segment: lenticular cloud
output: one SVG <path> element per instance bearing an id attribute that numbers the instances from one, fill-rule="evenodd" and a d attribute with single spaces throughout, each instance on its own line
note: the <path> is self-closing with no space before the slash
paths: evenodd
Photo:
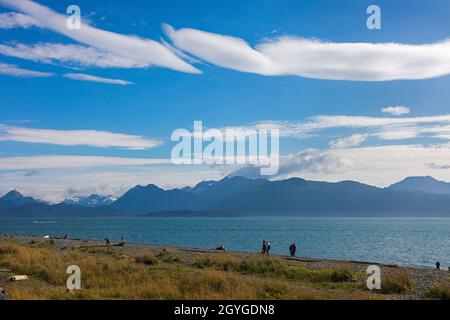
<path id="1" fill-rule="evenodd" d="M 443 76 L 450 74 L 450 40 L 431 44 L 419 45 L 413 45 L 397 43 L 337 43 L 291 37 L 283 37 L 264 41 L 253 48 L 244 40 L 234 37 L 187 28 L 176 30 L 170 26 L 165 26 L 166 33 L 176 47 L 203 60 L 218 66 L 239 71 L 271 76 L 290 75 L 316 79 L 370 81 L 406 80 L 425 79 Z"/>

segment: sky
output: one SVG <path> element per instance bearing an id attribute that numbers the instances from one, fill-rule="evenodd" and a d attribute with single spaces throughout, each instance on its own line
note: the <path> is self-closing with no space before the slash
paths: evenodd
<path id="1" fill-rule="evenodd" d="M 418 1 L 268 1 L 177 1 L 11 0 L 0 0 L 0 194 L 16 189 L 28 195 L 54 202 L 77 195 L 100 194 L 119 196 L 132 186 L 153 183 L 165 188 L 193 185 L 203 180 L 219 179 L 231 173 L 251 176 L 255 172 L 246 167 L 195 165 L 173 165 L 170 158 L 175 143 L 170 138 L 173 131 L 179 128 L 193 129 L 194 121 L 202 121 L 205 128 L 236 128 L 275 127 L 280 130 L 280 171 L 270 179 L 298 177 L 314 180 L 333 181 L 352 180 L 383 187 L 409 176 L 429 175 L 450 182 L 450 3 L 446 0 Z M 81 29 L 67 29 L 67 7 L 77 5 L 81 11 Z M 369 29 L 367 8 L 375 3 L 381 10 L 381 29 Z"/>

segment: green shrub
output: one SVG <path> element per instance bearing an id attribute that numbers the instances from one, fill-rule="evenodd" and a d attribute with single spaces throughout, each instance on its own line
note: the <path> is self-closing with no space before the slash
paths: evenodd
<path id="1" fill-rule="evenodd" d="M 202 256 L 197 258 L 194 264 L 197 268 L 215 268 L 219 270 L 226 271 L 236 271 L 239 266 L 239 262 L 233 257 L 229 255 L 223 254 L 214 255 L 210 254 L 212 255 L 208 255 Z"/>
<path id="2" fill-rule="evenodd" d="M 449 287 L 441 286 L 436 286 L 434 287 L 429 289 L 426 293 L 426 297 L 433 299 L 446 300 L 450 300 L 450 289 Z"/>
<path id="3" fill-rule="evenodd" d="M 415 285 L 414 281 L 409 273 L 405 272 L 395 272 L 386 276 L 382 278 L 381 285 L 381 293 L 388 294 L 397 294 L 412 293 L 415 289 Z"/>
<path id="4" fill-rule="evenodd" d="M 239 267 L 239 271 L 245 273 L 250 273 L 267 276 L 267 275 L 276 276 L 285 276 L 287 272 L 287 267 L 279 258 L 271 257 L 266 257 L 262 258 L 251 258 L 247 260 L 242 261 Z"/>

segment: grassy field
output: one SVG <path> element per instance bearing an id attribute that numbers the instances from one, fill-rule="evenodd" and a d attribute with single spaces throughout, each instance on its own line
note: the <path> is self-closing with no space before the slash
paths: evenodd
<path id="1" fill-rule="evenodd" d="M 367 264 L 347 262 L 290 260 L 282 257 L 262 257 L 256 254 L 209 252 L 203 252 L 143 245 L 128 245 L 122 248 L 116 247 L 96 247 L 96 242 L 65 240 L 47 240 L 18 237 L 0 237 L 0 280 L 5 281 L 0 284 L 12 299 L 415 299 L 419 298 L 450 299 L 450 273 L 428 270 L 383 266 L 382 290 L 376 292 L 367 290 L 365 286 Z M 70 292 L 66 290 L 67 270 L 68 265 L 78 265 L 81 269 L 82 289 Z M 6 282 L 7 277 L 14 274 L 29 275 L 29 280 L 21 282 Z"/>

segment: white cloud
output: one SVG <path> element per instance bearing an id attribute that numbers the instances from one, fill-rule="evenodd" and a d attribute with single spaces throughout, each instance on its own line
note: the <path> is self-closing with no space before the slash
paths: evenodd
<path id="1" fill-rule="evenodd" d="M 0 157 L 0 170 L 22 170 L 45 169 L 77 168 L 98 167 L 125 166 L 138 166 L 149 165 L 170 164 L 172 160 L 168 159 L 133 158 L 115 157 L 81 156 L 56 156 L 47 155 L 43 156 L 15 157 Z"/>
<path id="2" fill-rule="evenodd" d="M 34 19 L 33 18 L 23 14 L 12 12 L 8 12 L 6 13 L 0 13 L 0 29 L 26 28 L 25 29 L 32 27 L 38 27 L 40 26 L 38 22 Z"/>
<path id="3" fill-rule="evenodd" d="M 128 159 L 124 158 L 104 159 L 93 158 L 81 159 L 75 156 L 68 159 L 51 157 L 32 157 L 28 160 L 19 159 L 18 168 L 21 164 L 32 167 L 35 162 L 41 166 L 45 166 L 48 161 L 56 167 L 39 169 L 39 175 L 25 177 L 22 171 L 3 171 L 0 175 L 0 193 L 5 193 L 15 188 L 26 195 L 30 195 L 36 198 L 54 202 L 59 202 L 68 197 L 73 189 L 79 194 L 86 195 L 92 193 L 119 196 L 132 187 L 138 184 L 145 185 L 152 183 L 164 188 L 183 187 L 187 185 L 193 185 L 200 180 L 221 179 L 220 171 L 204 166 L 175 166 L 171 164 L 165 165 L 171 160 L 145 159 Z M 2 162 L 0 157 L 0 168 L 6 167 Z M 8 162 L 13 163 L 14 158 Z"/>
<path id="4" fill-rule="evenodd" d="M 31 45 L 17 43 L 13 45 L 0 44 L 0 54 L 7 56 L 29 60 L 36 62 L 52 64 L 63 64 L 70 67 L 89 67 L 112 68 L 140 68 L 149 66 L 145 63 L 139 63 L 133 60 L 119 56 L 115 54 L 97 49 L 93 47 L 89 47 L 73 44 L 49 43 L 39 43 Z"/>
<path id="5" fill-rule="evenodd" d="M 409 176 L 423 176 L 430 175 L 441 180 L 450 181 L 450 147 L 446 145 L 425 146 L 421 145 L 388 145 L 384 146 L 362 147 L 342 149 L 333 149 L 322 151 L 315 149 L 307 149 L 296 154 L 283 157 L 280 163 L 280 172 L 274 179 L 284 179 L 294 177 L 300 177 L 311 180 L 335 182 L 351 180 L 381 187 L 386 187 Z M 239 170 L 235 173 L 257 178 L 258 171 L 250 166 Z"/>
<path id="6" fill-rule="evenodd" d="M 326 175 L 332 173 L 340 173 L 346 171 L 353 166 L 353 163 L 344 157 L 337 156 L 331 153 L 323 152 L 317 149 L 308 149 L 297 153 L 284 157 L 280 164 L 280 168 L 278 172 L 278 176 L 283 176 L 294 173 L 303 172 L 307 172 L 317 174 L 322 174 Z"/>
<path id="7" fill-rule="evenodd" d="M 96 76 L 87 74 L 79 73 L 69 73 L 64 75 L 64 77 L 74 80 L 95 82 L 108 84 L 123 85 L 128 85 L 133 84 L 132 82 L 124 80 L 118 79 L 113 79 Z"/>
<path id="8" fill-rule="evenodd" d="M 380 139 L 385 140 L 400 140 L 417 138 L 418 137 L 425 133 L 424 129 L 422 127 L 404 126 L 406 127 L 390 128 L 383 129 L 373 134 L 376 136 Z"/>
<path id="9" fill-rule="evenodd" d="M 411 138 L 419 136 L 423 134 L 428 134 L 433 137 L 439 137 L 443 138 L 450 134 L 450 115 L 443 115 L 423 117 L 409 117 L 397 118 L 358 116 L 335 115 L 331 116 L 323 115 L 308 118 L 304 121 L 264 121 L 248 125 L 243 127 L 244 129 L 273 128 L 280 129 L 280 137 L 306 138 L 321 131 L 335 129 L 361 129 L 372 130 L 369 133 L 377 136 L 382 139 L 392 140 L 391 139 Z"/>
<path id="10" fill-rule="evenodd" d="M 399 116 L 403 115 L 408 114 L 410 113 L 410 109 L 408 107 L 402 106 L 390 106 L 381 109 L 381 112 L 390 114 L 394 116 Z"/>
<path id="11" fill-rule="evenodd" d="M 233 171 L 231 175 L 234 176 L 244 176 L 250 178 L 255 178 L 259 177 L 266 178 L 282 178 L 293 174 L 300 177 L 303 173 L 326 175 L 333 173 L 341 173 L 346 171 L 353 166 L 352 162 L 347 159 L 335 155 L 328 152 L 323 152 L 317 149 L 310 148 L 290 155 L 280 157 L 279 169 L 276 175 L 268 177 L 269 176 L 261 176 L 260 171 L 260 167 L 256 166 L 244 166 Z"/>
<path id="12" fill-rule="evenodd" d="M 183 72 L 194 73 L 200 73 L 200 71 L 180 58 L 171 50 L 164 45 L 158 42 L 133 36 L 128 36 L 99 29 L 83 23 L 80 30 L 71 30 L 66 27 L 67 16 L 56 12 L 49 8 L 29 0 L 0 0 L 0 4 L 27 15 L 31 17 L 44 27 L 64 35 L 74 40 L 101 50 L 113 53 L 120 56 L 134 61 L 140 64 L 163 67 Z"/>
<path id="13" fill-rule="evenodd" d="M 12 126 L 8 126 L 0 124 L 0 141 L 11 141 L 31 143 L 41 143 L 68 146 L 74 146 L 81 145 L 106 148 L 109 147 L 115 147 L 132 150 L 142 150 L 155 147 L 161 145 L 161 141 L 152 139 L 147 139 L 139 136 L 115 133 L 105 131 L 87 130 L 58 130 L 38 129 Z"/>
<path id="14" fill-rule="evenodd" d="M 166 33 L 178 48 L 208 62 L 218 66 L 235 70 L 269 76 L 292 75 L 318 79 L 368 81 L 384 81 L 402 79 L 424 79 L 444 76 L 450 74 L 450 40 L 430 44 L 414 45 L 395 43 L 337 43 L 291 37 L 283 37 L 264 41 L 253 48 L 246 42 L 239 38 L 187 28 L 176 30 L 169 26 L 165 26 Z"/>
<path id="15" fill-rule="evenodd" d="M 446 170 L 450 169 L 450 163 L 444 163 L 446 164 L 431 162 L 426 164 L 430 169 L 439 170 Z"/>
<path id="16" fill-rule="evenodd" d="M 15 65 L 8 64 L 2 63 L 0 61 L 0 75 L 4 75 L 18 77 L 28 77 L 32 78 L 39 77 L 49 77 L 54 75 L 52 73 L 42 72 L 26 69 L 21 68 Z"/>
<path id="17" fill-rule="evenodd" d="M 388 145 L 386 146 L 379 146 L 338 150 L 334 150 L 328 151 L 333 155 L 347 159 L 353 163 L 353 167 L 348 170 L 344 173 L 337 173 L 326 175 L 315 175 L 314 179 L 326 179 L 330 181 L 337 181 L 349 179 L 384 187 L 401 180 L 406 177 L 411 176 L 422 176 L 431 175 L 441 180 L 450 181 L 450 170 L 444 168 L 430 167 L 430 163 L 435 163 L 444 164 L 449 162 L 450 156 L 450 148 L 438 145 L 433 146 L 413 145 Z M 310 173 L 306 173 L 305 177 L 311 177 Z"/>
<path id="18" fill-rule="evenodd" d="M 348 137 L 343 138 L 331 141 L 329 146 L 333 149 L 343 149 L 358 146 L 367 140 L 368 136 L 368 134 L 355 134 Z"/>

